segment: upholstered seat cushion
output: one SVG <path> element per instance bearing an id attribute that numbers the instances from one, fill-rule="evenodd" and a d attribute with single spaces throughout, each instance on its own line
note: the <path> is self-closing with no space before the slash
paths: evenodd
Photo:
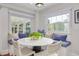
<path id="1" fill-rule="evenodd" d="M 69 41 L 64 41 L 66 42 L 62 42 L 61 46 L 63 47 L 67 47 L 71 45 L 71 42 Z"/>

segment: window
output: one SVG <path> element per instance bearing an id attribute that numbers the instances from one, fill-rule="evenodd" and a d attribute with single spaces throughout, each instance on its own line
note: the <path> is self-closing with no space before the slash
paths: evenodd
<path id="1" fill-rule="evenodd" d="M 48 18 L 48 31 L 53 32 L 68 32 L 69 30 L 69 14 L 65 14 L 61 15 L 55 16 Z"/>
<path id="2" fill-rule="evenodd" d="M 25 17 L 18 17 L 20 16 L 11 15 L 10 18 L 10 32 L 15 33 L 30 33 L 31 31 L 31 20 Z"/>

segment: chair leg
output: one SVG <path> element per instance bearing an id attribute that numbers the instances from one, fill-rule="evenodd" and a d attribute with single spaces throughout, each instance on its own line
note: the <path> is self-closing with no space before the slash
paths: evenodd
<path id="1" fill-rule="evenodd" d="M 34 56 L 34 54 L 33 54 L 29 56 Z"/>

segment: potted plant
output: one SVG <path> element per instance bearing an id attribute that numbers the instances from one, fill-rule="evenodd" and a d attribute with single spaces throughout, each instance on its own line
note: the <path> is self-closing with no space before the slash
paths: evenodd
<path id="1" fill-rule="evenodd" d="M 43 35 L 39 32 L 34 32 L 30 34 L 29 37 L 31 37 L 32 40 L 37 40 L 41 38 L 42 38 Z"/>

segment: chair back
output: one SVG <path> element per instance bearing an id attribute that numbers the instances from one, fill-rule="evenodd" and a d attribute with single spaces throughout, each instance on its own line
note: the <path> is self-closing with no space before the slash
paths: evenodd
<path id="1" fill-rule="evenodd" d="M 14 53 L 14 55 L 17 56 L 21 55 L 21 51 L 20 44 L 19 45 L 18 41 L 13 41 L 13 45 L 14 49 L 13 47 Z"/>

